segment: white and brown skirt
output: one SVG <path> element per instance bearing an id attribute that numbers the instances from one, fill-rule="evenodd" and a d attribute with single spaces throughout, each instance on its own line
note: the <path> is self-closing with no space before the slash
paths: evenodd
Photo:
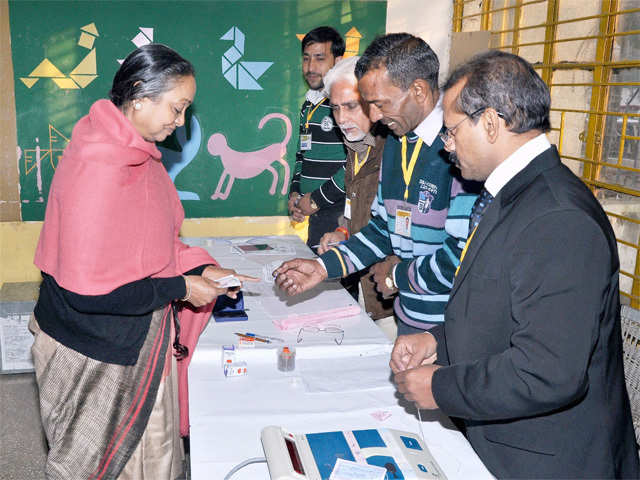
<path id="1" fill-rule="evenodd" d="M 177 395 L 176 363 L 170 349 L 172 332 L 170 308 L 163 308 L 153 313 L 149 330 L 135 365 L 127 366 L 106 363 L 92 359 L 64 346 L 42 331 L 33 316 L 29 326 L 35 338 L 32 351 L 39 391 L 41 416 L 49 447 L 45 471 L 48 480 L 91 479 L 144 479 L 173 480 L 182 474 L 182 451 L 179 433 L 179 417 Z"/>

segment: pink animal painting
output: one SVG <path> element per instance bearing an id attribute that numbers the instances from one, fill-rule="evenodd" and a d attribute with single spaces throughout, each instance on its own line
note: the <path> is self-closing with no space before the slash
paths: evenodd
<path id="1" fill-rule="evenodd" d="M 281 142 L 270 145 L 260 150 L 249 152 L 240 152 L 233 150 L 229 147 L 225 136 L 219 133 L 213 134 L 209 139 L 207 145 L 209 153 L 214 156 L 219 156 L 224 168 L 215 191 L 211 196 L 212 200 L 221 199 L 227 199 L 233 186 L 235 179 L 248 179 L 258 176 L 267 169 L 273 176 L 273 181 L 269 190 L 270 195 L 275 195 L 278 182 L 278 171 L 271 165 L 277 162 L 284 167 L 284 177 L 280 194 L 285 195 L 288 189 L 290 174 L 289 166 L 285 158 L 287 145 L 291 137 L 292 129 L 291 123 L 288 117 L 280 113 L 273 113 L 265 116 L 259 122 L 258 128 L 262 129 L 266 122 L 275 118 L 281 119 L 285 123 L 286 129 L 285 137 Z M 223 192 L 223 186 L 227 177 L 229 179 Z"/>

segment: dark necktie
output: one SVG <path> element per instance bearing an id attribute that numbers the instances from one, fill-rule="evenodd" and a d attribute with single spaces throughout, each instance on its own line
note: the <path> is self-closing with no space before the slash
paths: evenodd
<path id="1" fill-rule="evenodd" d="M 480 194 L 477 198 L 472 208 L 471 215 L 469 219 L 469 235 L 476 228 L 480 221 L 484 213 L 489 205 L 492 201 L 494 197 L 484 188 L 483 188 Z"/>

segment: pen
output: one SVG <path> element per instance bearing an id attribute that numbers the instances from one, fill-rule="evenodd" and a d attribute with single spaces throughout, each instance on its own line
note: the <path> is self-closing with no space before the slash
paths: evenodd
<path id="1" fill-rule="evenodd" d="M 234 332 L 235 334 L 236 335 L 244 339 L 251 340 L 259 341 L 265 343 L 271 343 L 270 340 L 266 339 L 267 338 L 258 337 L 253 334 L 244 334 L 236 332 Z"/>
<path id="2" fill-rule="evenodd" d="M 254 337 L 258 340 L 275 341 L 280 342 L 284 342 L 284 340 L 280 338 L 264 335 L 259 335 L 254 333 L 246 332 L 245 335 Z"/>

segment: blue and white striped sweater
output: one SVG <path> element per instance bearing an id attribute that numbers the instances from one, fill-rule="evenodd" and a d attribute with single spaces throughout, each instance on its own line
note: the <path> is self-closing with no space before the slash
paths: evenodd
<path id="1" fill-rule="evenodd" d="M 446 158 L 441 140 L 437 137 L 431 147 L 423 145 L 410 182 L 408 200 L 404 201 L 404 183 L 401 166 L 400 142 L 395 138 L 389 137 L 385 146 L 377 195 L 372 205 L 372 217 L 368 225 L 342 245 L 329 251 L 321 257 L 331 278 L 344 276 L 363 269 L 383 259 L 388 255 L 395 254 L 403 260 L 395 268 L 395 280 L 400 292 L 394 307 L 396 315 L 407 324 L 421 328 L 429 328 L 432 324 L 444 321 L 444 312 L 461 252 L 466 241 L 470 211 L 477 195 L 466 191 L 460 180 L 451 176 L 452 167 Z M 395 233 L 396 208 L 411 210 L 410 237 Z M 411 155 L 416 139 L 409 143 L 407 155 Z"/>

